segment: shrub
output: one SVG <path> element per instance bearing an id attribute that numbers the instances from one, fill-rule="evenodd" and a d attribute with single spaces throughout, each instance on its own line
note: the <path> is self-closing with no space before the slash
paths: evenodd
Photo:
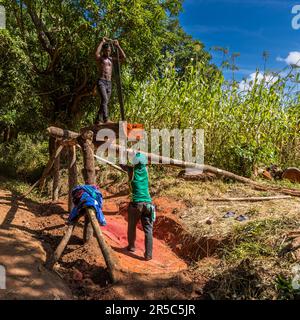
<path id="1" fill-rule="evenodd" d="M 42 141 L 36 138 L 31 138 L 27 135 L 19 135 L 17 139 L 12 141 L 11 143 L 6 143 L 0 144 L 0 172 L 2 175 L 14 177 L 20 177 L 27 180 L 37 180 L 40 176 L 43 169 L 48 160 L 48 145 L 47 141 Z"/>

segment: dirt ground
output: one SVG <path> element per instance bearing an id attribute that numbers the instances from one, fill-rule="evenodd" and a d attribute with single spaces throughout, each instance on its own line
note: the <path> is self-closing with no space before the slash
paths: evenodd
<path id="1" fill-rule="evenodd" d="M 188 262 L 179 257 L 161 237 L 154 237 L 154 255 L 151 261 L 144 261 L 144 236 L 140 225 L 137 231 L 136 252 L 132 253 L 127 252 L 127 227 L 126 216 L 129 199 L 127 195 L 114 195 L 104 192 L 104 211 L 107 221 L 107 226 L 102 228 L 106 241 L 111 245 L 120 267 L 124 272 L 123 280 L 119 284 L 112 286 L 110 281 L 102 255 L 95 238 L 87 244 L 82 244 L 83 221 L 77 227 L 54 272 L 47 271 L 43 265 L 54 251 L 64 233 L 68 216 L 66 199 L 56 203 L 48 202 L 42 204 L 27 200 L 19 201 L 16 195 L 4 190 L 0 190 L 0 249 L 1 262 L 8 271 L 7 290 L 4 290 L 4 296 L 8 298 L 21 299 L 34 298 L 45 299 L 166 299 L 189 299 L 196 296 L 195 291 L 195 285 L 188 274 Z M 182 204 L 163 198 L 157 198 L 156 202 L 158 206 L 158 220 L 162 218 L 173 221 L 177 219 L 172 212 Z M 25 281 L 19 279 L 21 274 L 34 281 Z M 23 289 L 19 290 L 21 280 Z"/>
<path id="2" fill-rule="evenodd" d="M 195 234 L 199 237 L 209 236 L 211 238 L 224 238 L 230 234 L 234 228 L 243 224 L 234 219 L 240 215 L 244 215 L 249 219 L 246 223 L 272 218 L 273 219 L 281 219 L 294 218 L 298 220 L 300 209 L 300 201 L 299 197 L 292 197 L 288 199 L 283 199 L 268 201 L 253 202 L 249 201 L 228 201 L 220 202 L 208 201 L 209 199 L 218 198 L 237 198 L 279 196 L 278 192 L 268 191 L 259 191 L 240 183 L 224 183 L 219 180 L 211 182 L 193 182 L 181 180 L 177 181 L 175 187 L 169 187 L 171 178 L 160 182 L 160 189 L 163 189 L 162 193 L 166 198 L 179 199 L 183 199 L 185 206 L 178 215 L 190 233 Z M 236 214 L 234 217 L 229 219 L 224 219 L 224 215 L 230 211 Z M 300 185 L 295 185 L 294 188 L 299 188 Z"/>
<path id="3" fill-rule="evenodd" d="M 12 230 L 8 230 L 0 229 L 0 265 L 5 266 L 7 279 L 6 284 L 7 290 L 0 290 L 0 299 L 34 299 L 52 300 L 71 299 L 72 294 L 67 285 L 55 274 L 45 269 L 43 266 L 46 257 L 45 252 L 39 242 L 33 238 L 24 234 L 22 231 L 16 229 Z"/>
<path id="4" fill-rule="evenodd" d="M 112 248 L 123 274 L 121 283 L 112 285 L 100 250 L 95 237 L 85 246 L 82 241 L 83 221 L 80 222 L 54 271 L 50 272 L 43 267 L 59 243 L 66 229 L 66 223 L 68 216 L 66 199 L 62 198 L 56 203 L 48 201 L 43 203 L 18 199 L 16 194 L 5 190 L 0 190 L 0 264 L 6 266 L 8 274 L 7 289 L 3 293 L 0 299 L 117 299 L 202 299 L 209 298 L 205 288 L 210 289 L 212 283 L 221 283 L 231 278 L 233 273 L 229 271 L 227 279 L 224 272 L 211 280 L 210 272 L 224 262 L 215 252 L 227 241 L 229 234 L 238 227 L 270 219 L 284 221 L 288 219 L 295 222 L 292 227 L 297 227 L 300 203 L 298 198 L 276 201 L 254 203 L 248 202 L 233 202 L 215 203 L 206 200 L 213 197 L 248 196 L 268 196 L 274 193 L 259 192 L 240 184 L 226 184 L 219 181 L 202 183 L 196 183 L 174 180 L 159 180 L 156 184 L 157 191 L 152 190 L 157 210 L 157 218 L 154 230 L 154 255 L 151 261 L 144 261 L 144 236 L 140 224 L 137 232 L 136 253 L 127 253 L 127 208 L 129 203 L 128 190 L 124 188 L 102 190 L 104 198 L 104 213 L 108 223 L 106 227 L 101 227 L 106 240 Z M 250 219 L 241 223 L 232 218 L 224 219 L 224 214 L 229 211 L 245 215 Z M 287 238 L 283 232 L 276 241 L 283 244 Z M 273 274 L 269 281 L 272 285 Z"/>

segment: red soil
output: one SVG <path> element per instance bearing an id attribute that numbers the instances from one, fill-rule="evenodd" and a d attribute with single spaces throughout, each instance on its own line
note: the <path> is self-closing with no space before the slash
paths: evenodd
<path id="1" fill-rule="evenodd" d="M 152 274 L 177 272 L 186 269 L 187 267 L 186 263 L 180 259 L 160 240 L 154 239 L 153 246 L 154 249 L 153 254 L 153 259 L 150 261 L 144 261 L 144 234 L 142 230 L 137 229 L 136 247 L 136 251 L 133 253 L 127 251 L 127 227 L 125 219 L 121 216 L 113 216 L 107 217 L 107 221 L 108 225 L 102 229 L 107 241 L 113 249 L 119 260 L 122 270 L 129 272 L 146 273 Z"/>
<path id="2" fill-rule="evenodd" d="M 102 230 L 107 242 L 111 245 L 122 269 L 128 272 L 128 281 L 126 285 L 116 286 L 112 290 L 107 287 L 109 280 L 104 260 L 95 238 L 88 244 L 82 246 L 82 221 L 75 231 L 59 262 L 57 270 L 71 288 L 74 295 L 81 299 L 93 299 L 138 298 L 142 299 L 153 298 L 157 299 L 166 298 L 189 298 L 193 292 L 187 271 L 187 263 L 175 253 L 177 247 L 172 244 L 181 241 L 180 232 L 178 239 L 174 234 L 179 230 L 172 230 L 174 224 L 178 228 L 184 229 L 174 214 L 184 208 L 184 204 L 167 198 L 159 198 L 154 200 L 157 206 L 157 220 L 154 235 L 155 233 L 153 256 L 153 261 L 144 261 L 144 235 L 140 225 L 137 231 L 136 252 L 132 253 L 127 252 L 127 235 L 126 208 L 130 202 L 127 195 L 114 195 L 104 192 L 104 211 L 108 224 Z M 67 202 L 38 204 L 27 200 L 19 201 L 9 192 L 3 190 L 0 194 L 1 201 L 0 206 L 0 228 L 13 229 L 18 229 L 25 233 L 35 237 L 34 241 L 40 242 L 46 251 L 48 258 L 56 247 L 64 234 L 67 217 Z M 170 229 L 162 228 L 162 219 L 168 220 Z M 183 244 L 176 244 L 184 248 Z M 172 238 L 173 242 L 167 240 Z"/>
<path id="3" fill-rule="evenodd" d="M 104 199 L 104 207 L 103 209 L 106 216 L 107 226 L 101 228 L 108 242 L 114 250 L 120 262 L 121 269 L 131 272 L 155 274 L 179 272 L 187 268 L 186 263 L 182 260 L 162 241 L 154 238 L 153 245 L 153 259 L 150 261 L 144 261 L 144 234 L 140 222 L 138 225 L 136 237 L 136 251 L 133 253 L 127 251 L 127 210 L 129 202 L 129 198 L 125 196 L 117 198 L 110 198 L 110 195 L 106 194 L 107 199 Z M 168 201 L 163 214 L 168 214 L 173 209 Z M 159 200 L 154 203 L 159 204 L 164 200 Z"/>

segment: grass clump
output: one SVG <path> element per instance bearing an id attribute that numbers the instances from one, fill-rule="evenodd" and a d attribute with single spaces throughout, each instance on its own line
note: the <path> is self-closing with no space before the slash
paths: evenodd
<path id="1" fill-rule="evenodd" d="M 242 226 L 237 226 L 233 231 L 230 237 L 230 243 L 232 244 L 224 249 L 225 258 L 229 260 L 243 259 L 248 257 L 251 258 L 267 256 L 275 256 L 281 248 L 278 244 L 278 240 L 284 231 L 296 225 L 295 221 L 287 219 L 286 221 L 279 219 L 266 219 L 264 220 L 252 221 Z"/>
<path id="2" fill-rule="evenodd" d="M 284 297 L 295 298 L 294 292 L 291 288 L 290 282 L 293 262 L 286 256 L 282 256 L 281 252 L 284 246 L 285 236 L 288 231 L 297 227 L 297 221 L 288 217 L 285 219 L 267 219 L 249 222 L 244 225 L 235 227 L 221 249 L 217 253 L 222 262 L 216 268 L 209 270 L 208 281 L 205 287 L 206 293 L 213 298 L 218 299 L 234 299 L 241 300 L 245 299 L 249 300 L 254 299 L 283 299 Z"/>

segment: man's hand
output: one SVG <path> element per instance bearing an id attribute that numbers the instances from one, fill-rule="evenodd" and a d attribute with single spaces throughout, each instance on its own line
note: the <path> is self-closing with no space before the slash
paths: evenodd
<path id="1" fill-rule="evenodd" d="M 120 62 L 124 62 L 126 58 L 125 54 L 120 45 L 118 40 L 116 39 L 112 41 L 114 42 L 112 43 L 116 46 L 114 47 L 117 47 L 119 51 L 119 54 Z"/>
<path id="2" fill-rule="evenodd" d="M 108 38 L 104 37 L 101 40 L 101 41 L 98 46 L 95 54 L 96 61 L 99 61 L 101 58 L 101 51 L 104 44 L 109 41 Z"/>

